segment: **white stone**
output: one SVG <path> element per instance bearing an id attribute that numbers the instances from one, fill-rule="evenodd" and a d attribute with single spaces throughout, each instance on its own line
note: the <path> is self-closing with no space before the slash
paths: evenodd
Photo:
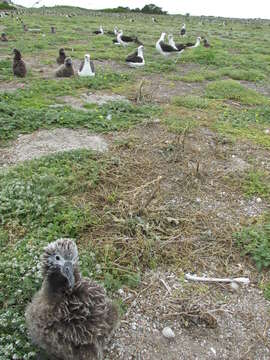
<path id="1" fill-rule="evenodd" d="M 173 338 L 175 337 L 175 333 L 173 331 L 170 327 L 165 327 L 162 331 L 163 336 L 167 338 Z"/>
<path id="2" fill-rule="evenodd" d="M 259 196 L 256 200 L 257 203 L 261 203 L 262 201 L 262 200 Z"/>

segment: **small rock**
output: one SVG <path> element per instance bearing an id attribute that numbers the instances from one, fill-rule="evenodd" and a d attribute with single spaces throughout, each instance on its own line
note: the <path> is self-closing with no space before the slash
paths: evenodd
<path id="1" fill-rule="evenodd" d="M 132 329 L 135 330 L 136 330 L 137 326 L 136 327 L 136 323 L 132 323 L 131 326 Z"/>
<path id="2" fill-rule="evenodd" d="M 270 129 L 265 129 L 264 132 L 266 134 L 270 134 Z"/>
<path id="3" fill-rule="evenodd" d="M 167 338 L 171 338 L 170 339 L 175 337 L 175 333 L 173 331 L 170 327 L 165 327 L 162 331 L 163 336 Z"/>
<path id="4" fill-rule="evenodd" d="M 122 296 L 125 294 L 124 290 L 120 288 L 119 290 L 118 288 L 118 293 L 121 297 Z"/>
<path id="5" fill-rule="evenodd" d="M 196 198 L 196 202 L 199 203 L 201 202 L 201 200 L 198 196 L 198 198 Z"/>
<path id="6" fill-rule="evenodd" d="M 231 285 L 232 290 L 237 291 L 239 289 L 239 285 L 235 282 L 231 282 L 230 287 Z"/>
<path id="7" fill-rule="evenodd" d="M 216 355 L 216 351 L 212 346 L 210 349 L 213 354 Z"/>
<path id="8" fill-rule="evenodd" d="M 263 202 L 262 201 L 262 200 L 259 196 L 257 199 L 256 197 L 256 202 L 259 203 Z"/>

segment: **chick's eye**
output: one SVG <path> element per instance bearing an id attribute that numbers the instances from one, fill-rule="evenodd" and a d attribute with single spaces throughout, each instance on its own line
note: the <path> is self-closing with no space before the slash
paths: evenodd
<path id="1" fill-rule="evenodd" d="M 57 255 L 56 254 L 55 258 L 58 262 L 60 259 L 61 258 Z"/>

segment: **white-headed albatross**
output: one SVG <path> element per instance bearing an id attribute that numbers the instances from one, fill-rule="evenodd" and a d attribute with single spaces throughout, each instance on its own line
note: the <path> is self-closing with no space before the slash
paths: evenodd
<path id="1" fill-rule="evenodd" d="M 166 34 L 164 31 L 161 35 L 159 40 L 157 41 L 156 46 L 157 51 L 163 55 L 164 56 L 168 56 L 172 54 L 174 54 L 178 52 L 177 48 L 174 47 L 164 42 Z"/>
<path id="2" fill-rule="evenodd" d="M 95 76 L 95 73 L 93 61 L 90 61 L 90 55 L 86 53 L 84 61 L 81 64 L 80 68 L 78 72 L 78 75 L 82 77 Z"/>
<path id="3" fill-rule="evenodd" d="M 145 62 L 143 54 L 143 45 L 140 45 L 137 50 L 133 53 L 127 56 L 126 60 L 127 64 L 131 67 L 135 67 L 135 68 L 144 66 L 145 64 Z"/>

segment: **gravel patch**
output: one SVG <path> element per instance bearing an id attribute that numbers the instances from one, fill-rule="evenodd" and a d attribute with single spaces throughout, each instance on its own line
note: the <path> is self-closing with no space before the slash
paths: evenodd
<path id="1" fill-rule="evenodd" d="M 43 156 L 60 152 L 78 149 L 90 149 L 101 152 L 108 150 L 108 143 L 100 136 L 91 134 L 86 130 L 75 130 L 64 128 L 59 129 L 49 130 L 40 130 L 33 133 L 32 134 L 22 135 L 16 140 L 10 148 L 4 148 L 0 153 L 0 164 L 11 164 L 42 157 Z"/>
<path id="2" fill-rule="evenodd" d="M 196 291 L 202 284 L 182 283 L 174 273 L 155 272 L 146 274 L 143 280 L 143 287 L 136 292 L 132 292 L 121 289 L 121 297 L 123 302 L 129 305 L 129 309 L 122 320 L 119 328 L 109 346 L 106 360 L 126 360 L 130 359 L 147 360 L 172 360 L 241 359 L 265 360 L 270 358 L 269 302 L 264 299 L 260 291 L 252 286 L 242 286 L 234 292 L 229 286 L 209 285 L 208 292 L 204 294 L 196 295 Z M 176 337 L 166 338 L 163 333 L 165 327 L 169 327 Z M 200 320 L 206 315 L 214 320 L 213 323 Z M 194 293 L 187 296 L 191 288 Z"/>

